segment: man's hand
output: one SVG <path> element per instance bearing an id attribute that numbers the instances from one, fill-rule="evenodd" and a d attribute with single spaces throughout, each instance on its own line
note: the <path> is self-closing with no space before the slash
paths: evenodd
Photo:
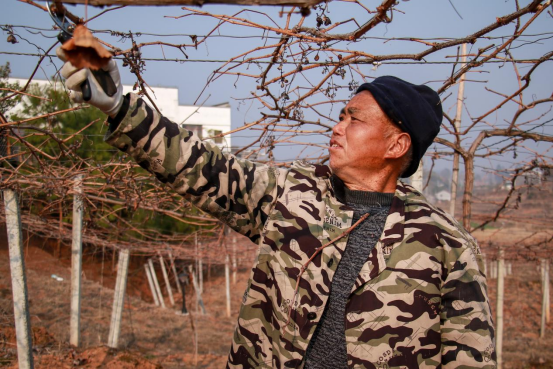
<path id="1" fill-rule="evenodd" d="M 108 96 L 89 69 L 78 69 L 68 62 L 62 49 L 58 48 L 56 51 L 57 56 L 65 63 L 60 72 L 62 77 L 66 79 L 66 86 L 70 91 L 70 96 L 71 100 L 77 103 L 83 103 L 84 101 L 81 86 L 88 78 L 91 92 L 91 96 L 90 100 L 86 102 L 96 107 L 113 118 L 117 115 L 123 102 L 122 91 L 122 86 L 120 76 L 116 62 L 112 58 L 102 70 L 108 72 L 116 87 L 116 92 L 112 97 Z"/>

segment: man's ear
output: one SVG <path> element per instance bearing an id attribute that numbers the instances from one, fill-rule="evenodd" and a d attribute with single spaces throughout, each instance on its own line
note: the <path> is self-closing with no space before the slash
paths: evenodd
<path id="1" fill-rule="evenodd" d="M 390 144 L 386 153 L 385 156 L 386 159 L 398 159 L 402 157 L 406 154 L 409 149 L 411 145 L 411 139 L 409 134 L 404 132 L 399 133 L 394 135 L 390 138 Z"/>

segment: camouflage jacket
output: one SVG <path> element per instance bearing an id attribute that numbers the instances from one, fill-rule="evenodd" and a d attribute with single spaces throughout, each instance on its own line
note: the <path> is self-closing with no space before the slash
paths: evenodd
<path id="1" fill-rule="evenodd" d="M 228 363 L 230 368 L 302 368 L 304 355 L 327 301 L 333 276 L 347 242 L 346 236 L 325 248 L 310 263 L 306 263 L 319 247 L 340 235 L 351 226 L 353 211 L 344 204 L 344 184 L 326 167 L 297 162 L 288 169 L 278 169 L 272 166 L 252 163 L 221 152 L 155 112 L 132 93 L 127 108 L 116 118 L 121 124 L 113 124 L 106 137 L 107 142 L 132 156 L 140 165 L 193 203 L 259 244 L 259 251 L 244 295 Z M 398 182 L 393 202 L 380 239 L 357 277 L 346 308 L 345 325 L 349 367 L 358 368 L 495 368 L 494 334 L 481 256 L 477 243 L 452 217 L 429 204 L 423 196 L 411 187 Z M 296 281 L 302 265 L 308 265 L 297 286 Z"/>

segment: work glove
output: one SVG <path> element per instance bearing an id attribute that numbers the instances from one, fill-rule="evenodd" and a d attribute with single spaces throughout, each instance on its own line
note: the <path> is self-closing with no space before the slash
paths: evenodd
<path id="1" fill-rule="evenodd" d="M 108 72 L 116 87 L 116 92 L 112 97 L 108 96 L 90 70 L 86 68 L 78 69 L 69 62 L 66 58 L 64 51 L 59 47 L 56 51 L 57 56 L 65 63 L 60 72 L 61 76 L 66 79 L 65 85 L 70 91 L 70 99 L 76 103 L 84 103 L 81 87 L 84 81 L 88 79 L 91 92 L 91 98 L 86 102 L 96 107 L 106 114 L 113 118 L 117 115 L 123 103 L 123 91 L 119 71 L 115 60 L 111 59 L 102 69 Z"/>

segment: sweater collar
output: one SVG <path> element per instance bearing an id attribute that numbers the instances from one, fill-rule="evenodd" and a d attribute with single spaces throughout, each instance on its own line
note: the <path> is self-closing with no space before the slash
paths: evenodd
<path id="1" fill-rule="evenodd" d="M 390 207 L 395 193 L 386 193 L 366 191 L 352 190 L 345 188 L 345 197 L 348 205 L 354 205 L 373 207 Z"/>
<path id="2" fill-rule="evenodd" d="M 393 197 L 381 240 L 383 248 L 392 248 L 404 239 L 405 208 L 406 204 L 409 200 L 409 198 L 420 194 L 413 192 L 413 189 L 398 180 L 395 192 Z M 346 204 L 346 188 L 344 183 L 339 177 L 334 174 L 331 174 L 330 181 L 335 198 L 343 204 Z"/>

